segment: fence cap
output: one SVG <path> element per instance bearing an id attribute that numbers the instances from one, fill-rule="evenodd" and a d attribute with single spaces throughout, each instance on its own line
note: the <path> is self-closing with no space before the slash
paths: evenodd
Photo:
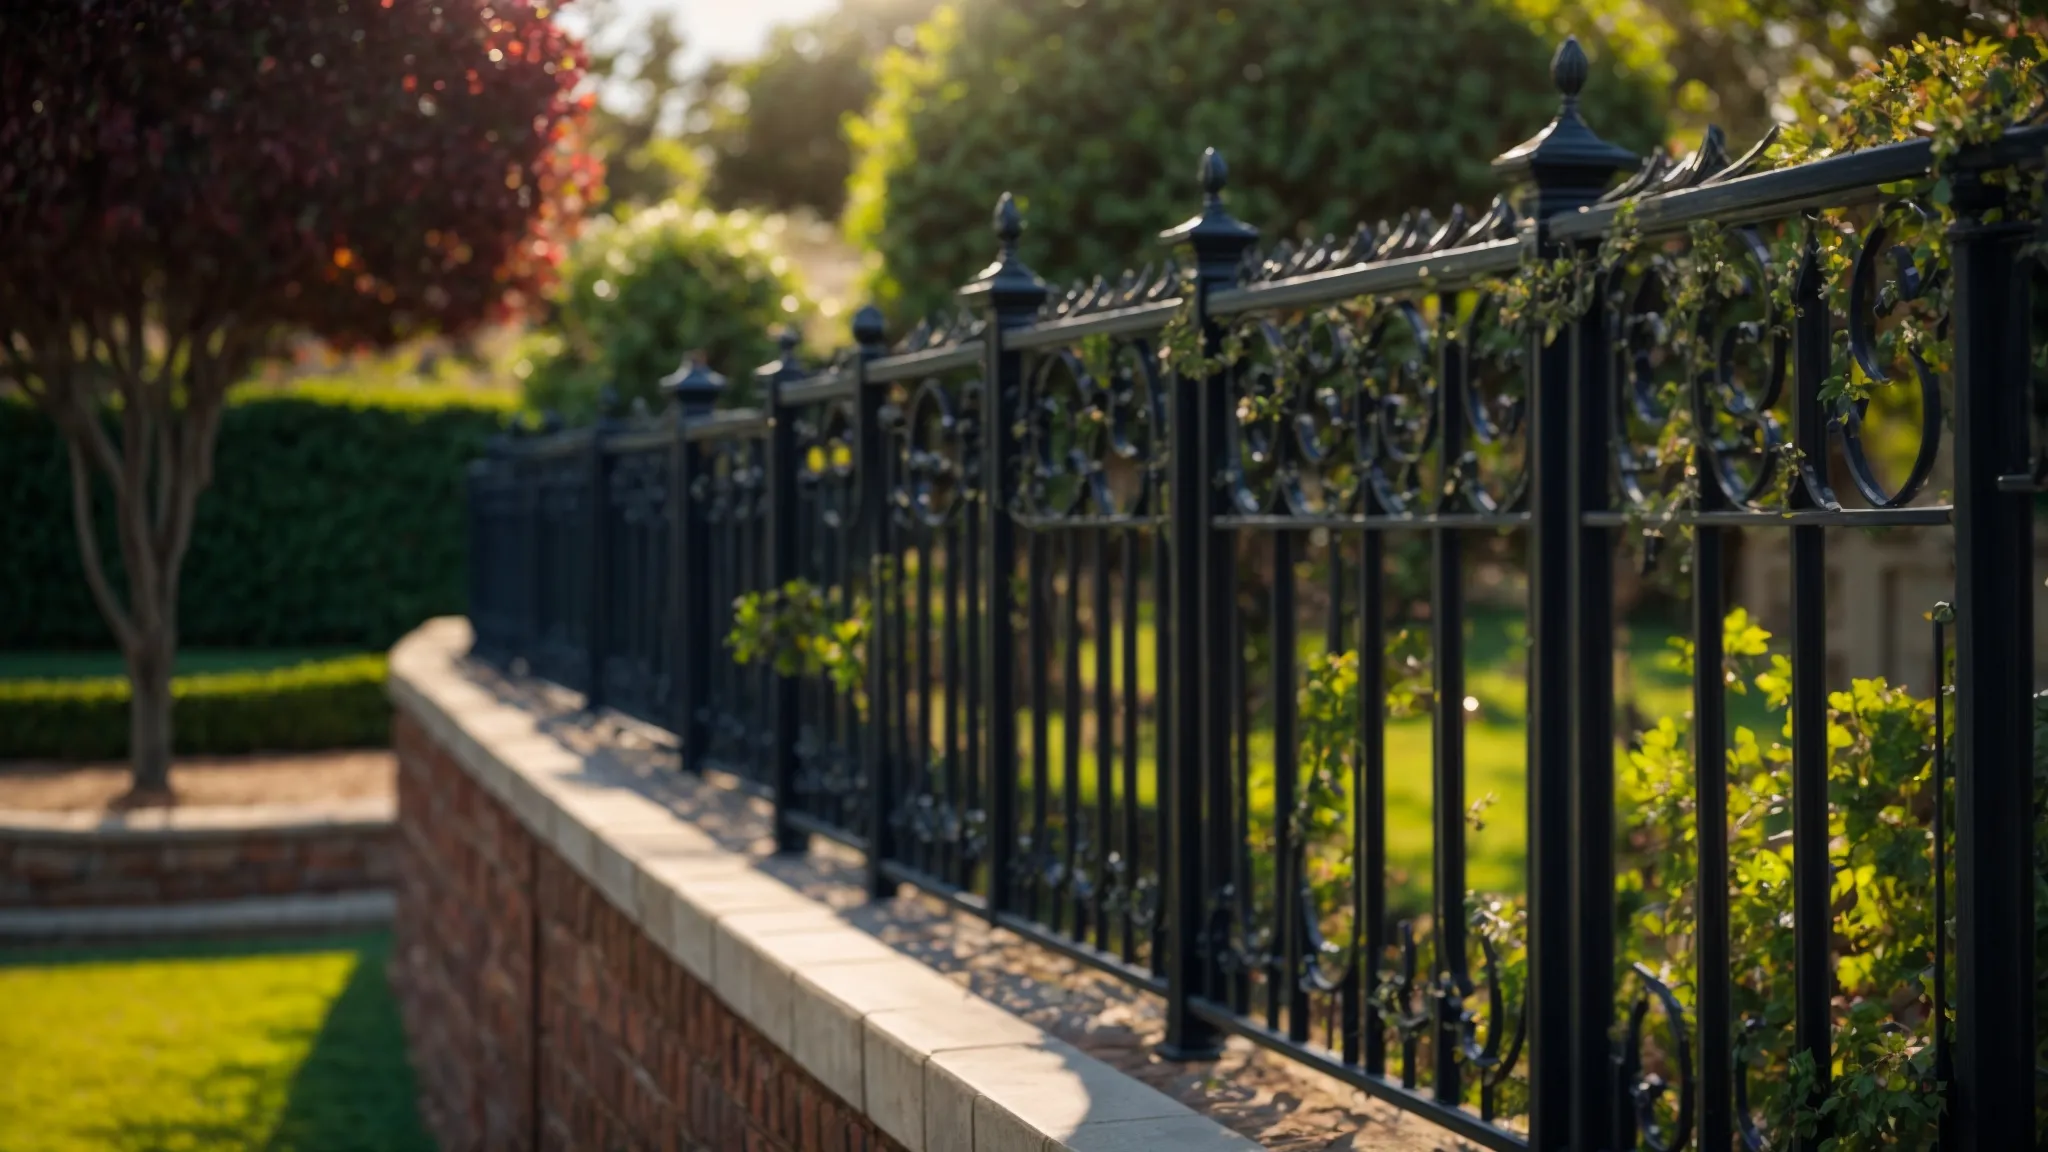
<path id="1" fill-rule="evenodd" d="M 1260 233 L 1257 228 L 1234 217 L 1223 204 L 1223 194 L 1228 182 L 1228 166 L 1220 152 L 1211 147 L 1204 150 L 1198 170 L 1198 178 L 1203 194 L 1203 206 L 1200 212 L 1177 226 L 1161 233 L 1159 238 L 1170 244 L 1187 243 L 1195 253 L 1198 272 L 1210 283 L 1233 280 L 1245 251 L 1257 242 Z"/>
<path id="2" fill-rule="evenodd" d="M 658 388 L 686 413 L 708 412 L 727 386 L 726 378 L 709 368 L 701 352 L 692 352 L 686 356 L 677 369 L 659 381 Z"/>
<path id="3" fill-rule="evenodd" d="M 1631 151 L 1601 139 L 1579 114 L 1578 99 L 1590 72 L 1587 57 L 1575 36 L 1568 36 L 1552 58 L 1551 77 L 1561 97 L 1560 108 L 1550 124 L 1530 139 L 1504 153 L 1492 163 L 1495 170 L 1510 181 L 1531 191 L 1524 206 L 1525 214 L 1541 218 L 1584 207 L 1596 202 L 1616 174 L 1637 167 L 1640 159 Z"/>
<path id="4" fill-rule="evenodd" d="M 1024 225 L 1013 195 L 1006 191 L 1001 196 L 993 212 L 992 225 L 1000 246 L 997 258 L 980 272 L 974 280 L 959 290 L 959 295 L 970 300 L 985 300 L 1003 321 L 1034 316 L 1049 293 L 1043 280 L 1018 258 L 1017 249 Z"/>

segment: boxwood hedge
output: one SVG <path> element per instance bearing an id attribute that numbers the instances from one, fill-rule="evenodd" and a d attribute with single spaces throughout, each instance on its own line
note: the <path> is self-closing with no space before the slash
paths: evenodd
<path id="1" fill-rule="evenodd" d="M 329 385 L 243 393 L 223 415 L 212 487 L 202 496 L 182 581 L 180 641 L 186 646 L 384 648 L 424 618 L 465 611 L 464 466 L 509 419 L 516 396 L 453 389 L 381 390 Z M 44 416 L 22 403 L 0 403 L 0 650 L 111 649 L 114 642 L 85 586 L 70 512 L 69 471 L 63 444 Z M 121 587 L 109 494 L 100 492 L 101 555 L 118 569 L 109 576 Z"/>
<path id="2" fill-rule="evenodd" d="M 374 653 L 308 662 L 279 669 L 186 675 L 173 678 L 173 744 L 180 755 L 221 755 L 384 746 L 388 742 L 391 709 L 385 694 L 386 658 Z M 0 680 L 0 759 L 110 760 L 127 756 L 129 685 L 123 676 L 82 679 Z"/>

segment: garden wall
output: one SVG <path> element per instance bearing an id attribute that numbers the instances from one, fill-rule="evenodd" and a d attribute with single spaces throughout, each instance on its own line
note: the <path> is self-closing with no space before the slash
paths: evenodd
<path id="1" fill-rule="evenodd" d="M 0 812 L 0 909 L 141 906 L 387 890 L 396 872 L 396 839 L 389 801 L 335 803 L 317 810 L 264 808 L 150 810 L 114 817 L 91 814 Z"/>
<path id="2" fill-rule="evenodd" d="M 1246 1152 L 1258 1146 L 972 994 L 761 870 L 761 858 L 724 847 L 593 754 L 570 747 L 490 677 L 466 664 L 467 623 L 443 619 L 414 632 L 391 657 L 402 849 L 394 971 L 427 1121 L 444 1149 L 732 1149 L 747 1152 L 1109 1152 Z"/>

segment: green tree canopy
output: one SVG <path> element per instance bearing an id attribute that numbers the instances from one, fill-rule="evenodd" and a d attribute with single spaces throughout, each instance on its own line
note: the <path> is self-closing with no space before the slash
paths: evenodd
<path id="1" fill-rule="evenodd" d="M 693 352 L 728 374 L 776 357 L 777 328 L 802 321 L 810 307 L 783 257 L 777 254 L 761 218 L 745 211 L 727 214 L 672 201 L 619 218 L 601 217 L 576 241 L 552 304 L 551 324 L 536 336 L 530 355 L 517 366 L 530 404 L 574 418 L 591 416 L 604 389 L 612 388 L 621 401 L 658 399 L 658 381 Z M 737 399 L 745 382 L 735 379 Z"/>
<path id="2" fill-rule="evenodd" d="M 1585 102 L 1587 119 L 1607 138 L 1640 151 L 1662 140 L 1669 81 L 1654 20 L 1626 18 L 1627 0 L 1308 0 L 1234 8 L 1214 0 L 1091 0 L 1013 5 L 978 2 L 944 5 L 918 30 L 916 48 L 892 50 L 878 67 L 876 101 L 850 128 L 856 154 L 846 218 L 850 238 L 870 253 L 873 293 L 898 318 L 939 307 L 989 254 L 988 212 L 1000 193 L 1013 190 L 1029 211 L 1027 259 L 1049 279 L 1112 274 L 1149 258 L 1156 232 L 1190 213 L 1198 199 L 1192 175 L 1203 147 L 1216 146 L 1231 162 L 1232 209 L 1276 240 L 1303 226 L 1318 234 L 1423 206 L 1442 214 L 1455 201 L 1482 207 L 1500 188 L 1489 161 L 1548 122 L 1558 104 L 1546 68 L 1556 43 L 1567 30 L 1579 33 L 1595 63 Z"/>
<path id="3" fill-rule="evenodd" d="M 809 208 L 826 217 L 837 216 L 843 204 L 851 157 L 842 122 L 866 108 L 874 88 L 873 65 L 891 45 L 907 43 L 915 26 L 931 14 L 936 0 L 848 0 L 812 21 L 775 28 L 759 57 L 741 62 L 713 61 L 695 81 L 695 101 L 686 138 L 710 159 L 705 195 L 721 208 L 754 207 L 785 211 Z"/>

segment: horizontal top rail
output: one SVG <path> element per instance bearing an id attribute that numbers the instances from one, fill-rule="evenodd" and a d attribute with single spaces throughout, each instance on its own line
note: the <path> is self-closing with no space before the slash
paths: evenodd
<path id="1" fill-rule="evenodd" d="M 880 358 L 867 365 L 866 379 L 871 383 L 887 383 L 980 364 L 984 354 L 983 341 L 978 338 L 955 345 L 900 355 Z"/>
<path id="2" fill-rule="evenodd" d="M 662 423 L 635 424 L 635 425 L 605 434 L 605 443 L 607 450 L 617 453 L 632 453 L 665 450 L 673 441 L 673 430 Z"/>
<path id="3" fill-rule="evenodd" d="M 1923 138 L 1868 148 L 1849 153 L 1633 200 L 1636 224 L 1644 234 L 1671 233 L 1703 219 L 1737 225 L 1808 208 L 1838 208 L 1877 197 L 1884 186 L 1928 176 L 1933 168 L 1932 143 Z M 2039 164 L 2048 145 L 2048 125 L 2014 129 L 1995 142 L 1959 155 L 1958 166 L 1982 169 L 2017 163 Z M 1591 239 L 1611 228 L 1621 205 L 1604 203 L 1551 221 L 1550 232 L 1559 239 Z"/>
<path id="4" fill-rule="evenodd" d="M 1172 297 L 1161 301 L 1074 318 L 1068 318 L 1040 323 L 1005 335 L 1004 346 L 1011 349 L 1026 350 L 1055 346 L 1094 336 L 1124 336 L 1161 328 L 1183 304 L 1182 298 Z"/>
<path id="5" fill-rule="evenodd" d="M 1210 298 L 1210 312 L 1215 315 L 1232 315 L 1256 309 L 1310 305 L 1403 289 L 1426 283 L 1447 288 L 1458 287 L 1484 276 L 1514 270 L 1520 259 L 1521 241 L 1509 239 L 1407 256 L 1216 292 Z"/>
<path id="6" fill-rule="evenodd" d="M 685 425 L 683 435 L 685 440 L 694 442 L 708 440 L 749 438 L 764 435 L 770 424 L 766 413 L 759 409 L 735 409 L 717 413 L 705 419 Z"/>
<path id="7" fill-rule="evenodd" d="M 852 398 L 858 390 L 858 378 L 854 373 L 833 366 L 805 380 L 783 386 L 778 393 L 778 401 L 784 405 L 800 405 Z"/>

